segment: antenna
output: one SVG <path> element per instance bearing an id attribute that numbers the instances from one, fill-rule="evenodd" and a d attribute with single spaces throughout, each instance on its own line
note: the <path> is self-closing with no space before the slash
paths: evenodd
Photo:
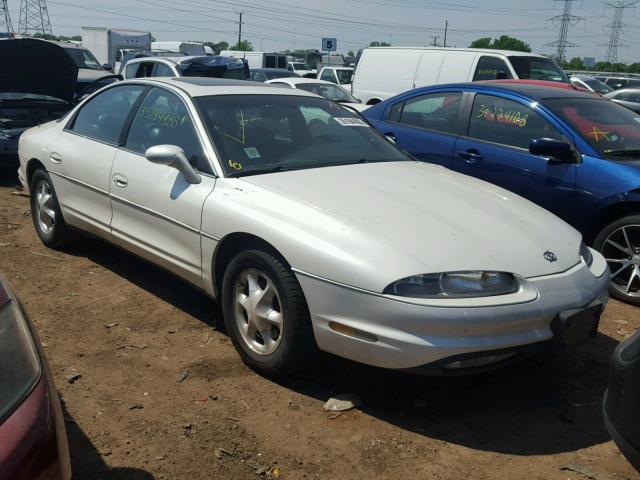
<path id="1" fill-rule="evenodd" d="M 0 0 L 0 32 L 14 33 L 14 32 L 9 12 L 8 7 L 7 0 Z"/>
<path id="2" fill-rule="evenodd" d="M 626 25 L 622 21 L 625 9 L 629 8 L 637 4 L 640 0 L 633 0 L 629 1 L 619 0 L 616 2 L 604 2 L 605 7 L 610 7 L 614 9 L 614 15 L 611 23 L 605 27 L 610 30 L 610 37 L 607 45 L 606 62 L 613 63 L 617 63 L 618 49 L 621 46 L 627 46 L 620 42 L 620 36 Z"/>
<path id="3" fill-rule="evenodd" d="M 562 14 L 547 19 L 552 22 L 555 26 L 559 27 L 559 33 L 558 40 L 547 44 L 544 46 L 552 47 L 556 47 L 556 59 L 558 63 L 562 64 L 566 62 L 566 49 L 572 47 L 576 47 L 577 45 L 567 40 L 568 32 L 570 26 L 575 26 L 576 24 L 585 19 L 571 14 L 572 5 L 576 0 L 554 0 L 557 2 L 561 2 L 564 4 Z"/>
<path id="4" fill-rule="evenodd" d="M 53 35 L 46 3 L 46 0 L 21 0 L 19 23 L 19 33 L 29 35 L 37 33 L 48 34 Z"/>

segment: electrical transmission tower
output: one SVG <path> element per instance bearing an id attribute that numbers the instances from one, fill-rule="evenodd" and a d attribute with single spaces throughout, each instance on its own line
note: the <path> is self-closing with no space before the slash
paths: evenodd
<path id="1" fill-rule="evenodd" d="M 562 14 L 547 19 L 552 22 L 555 26 L 559 27 L 559 35 L 558 40 L 545 45 L 549 47 L 556 47 L 556 59 L 561 65 L 566 62 L 566 49 L 572 47 L 576 47 L 577 45 L 567 40 L 569 27 L 574 26 L 579 22 L 585 19 L 571 14 L 573 3 L 578 0 L 554 0 L 557 2 L 563 2 L 563 10 Z"/>
<path id="2" fill-rule="evenodd" d="M 607 44 L 606 62 L 615 63 L 617 62 L 618 52 L 618 48 L 625 45 L 620 42 L 620 36 L 625 26 L 622 21 L 625 9 L 629 8 L 638 3 L 640 0 L 619 0 L 615 2 L 604 2 L 605 6 L 613 8 L 614 12 L 612 23 L 606 26 L 610 32 L 609 42 Z"/>
<path id="3" fill-rule="evenodd" d="M 0 0 L 0 32 L 4 32 L 13 33 L 13 28 L 8 8 L 7 0 Z"/>
<path id="4" fill-rule="evenodd" d="M 46 0 L 21 0 L 19 22 L 19 33 L 22 34 L 31 35 L 37 33 L 48 34 L 52 34 L 51 25 L 46 3 Z"/>

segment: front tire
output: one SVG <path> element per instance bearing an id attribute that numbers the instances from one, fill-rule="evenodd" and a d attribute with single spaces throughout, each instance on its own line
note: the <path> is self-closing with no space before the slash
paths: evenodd
<path id="1" fill-rule="evenodd" d="M 49 176 L 45 170 L 39 169 L 34 173 L 30 183 L 30 199 L 31 215 L 37 235 L 46 246 L 54 249 L 58 249 L 69 243 L 72 235 L 62 216 L 55 190 Z"/>
<path id="2" fill-rule="evenodd" d="M 594 242 L 594 248 L 601 252 L 607 261 L 611 272 L 611 281 L 609 289 L 610 296 L 617 299 L 640 307 L 640 215 L 632 215 L 619 219 L 605 227 L 598 235 Z"/>
<path id="3" fill-rule="evenodd" d="M 222 305 L 225 324 L 228 333 L 244 362 L 251 368 L 261 374 L 270 377 L 282 377 L 300 370 L 310 363 L 317 350 L 314 339 L 307 305 L 301 288 L 293 272 L 278 258 L 272 254 L 259 250 L 249 250 L 238 254 L 230 263 L 225 272 L 222 284 Z"/>

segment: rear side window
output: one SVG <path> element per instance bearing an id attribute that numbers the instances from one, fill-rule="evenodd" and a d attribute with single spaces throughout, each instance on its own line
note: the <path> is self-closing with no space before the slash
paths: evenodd
<path id="1" fill-rule="evenodd" d="M 462 94 L 458 92 L 451 92 L 449 93 L 438 93 L 419 96 L 406 101 L 402 110 L 399 123 L 404 125 L 454 134 L 457 133 L 458 119 L 459 110 Z M 392 106 L 392 115 L 394 114 Z"/>
<path id="2" fill-rule="evenodd" d="M 266 55 L 264 66 L 266 68 L 276 68 L 276 57 L 273 55 L 268 55 L 267 57 Z"/>
<path id="3" fill-rule="evenodd" d="M 542 138 L 549 138 L 566 141 L 560 133 L 548 122 L 533 110 L 519 103 L 499 97 L 484 95 L 476 95 L 469 125 L 469 137 L 480 140 L 528 150 L 531 139 Z"/>
<path id="4" fill-rule="evenodd" d="M 140 106 L 132 122 L 126 142 L 125 147 L 129 150 L 142 155 L 149 147 L 162 144 L 175 145 L 183 149 L 189 162 L 200 171 L 211 173 L 208 162 L 204 156 L 196 131 L 186 107 L 180 98 L 164 89 L 154 88 L 149 93 Z"/>
<path id="5" fill-rule="evenodd" d="M 479 60 L 474 74 L 473 81 L 491 80 L 500 79 L 509 79 L 513 78 L 505 61 L 500 58 L 492 56 L 482 56 Z"/>
<path id="6" fill-rule="evenodd" d="M 611 78 L 606 80 L 606 84 L 610 86 L 615 89 L 627 88 L 628 84 L 628 80 L 624 79 L 619 79 Z"/>
<path id="7" fill-rule="evenodd" d="M 73 126 L 69 129 L 78 134 L 113 145 L 117 145 L 123 127 L 133 105 L 145 87 L 137 85 L 124 86 L 111 88 L 99 94 L 87 102 L 80 110 L 73 121 Z"/>
<path id="8" fill-rule="evenodd" d="M 176 75 L 173 71 L 169 66 L 162 63 L 158 63 L 156 69 L 154 76 L 157 77 L 173 77 Z"/>

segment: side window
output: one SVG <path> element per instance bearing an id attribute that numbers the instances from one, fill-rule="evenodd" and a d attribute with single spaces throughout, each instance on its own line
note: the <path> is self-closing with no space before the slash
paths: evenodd
<path id="1" fill-rule="evenodd" d="M 403 100 L 402 102 L 395 103 L 390 109 L 388 118 L 388 122 L 396 123 L 400 123 L 400 118 L 404 104 Z"/>
<path id="2" fill-rule="evenodd" d="M 116 55 L 115 62 L 121 62 L 123 58 L 123 55 L 122 50 L 118 50 Z"/>
<path id="3" fill-rule="evenodd" d="M 132 122 L 125 144 L 125 148 L 136 153 L 143 155 L 149 147 L 162 144 L 176 145 L 183 149 L 192 166 L 204 172 L 211 173 L 211 169 L 204 155 L 194 126 L 183 102 L 175 95 L 163 89 L 154 88 L 149 93 L 140 106 Z"/>
<path id="4" fill-rule="evenodd" d="M 328 70 L 324 70 L 322 74 L 320 79 L 326 81 L 332 82 L 333 83 L 337 83 L 335 76 L 332 70 L 326 69 Z"/>
<path id="5" fill-rule="evenodd" d="M 482 56 L 479 60 L 474 74 L 473 81 L 490 80 L 494 80 L 499 78 L 504 79 L 511 79 L 512 76 L 506 63 L 501 58 L 490 56 Z"/>
<path id="6" fill-rule="evenodd" d="M 153 68 L 154 64 L 154 62 L 142 62 L 138 64 L 139 68 L 137 69 L 135 77 L 138 78 L 151 77 L 152 75 Z"/>
<path id="7" fill-rule="evenodd" d="M 531 139 L 539 138 L 549 138 L 566 141 L 560 133 L 550 124 L 538 114 L 529 108 L 516 102 L 498 97 L 486 95 L 476 95 L 471 115 L 468 137 L 480 140 L 511 146 L 528 150 Z"/>
<path id="8" fill-rule="evenodd" d="M 457 92 L 441 93 L 423 95 L 410 99 L 406 101 L 402 110 L 399 123 L 409 126 L 439 131 L 453 134 L 457 133 L 457 122 L 462 94 Z"/>
<path id="9" fill-rule="evenodd" d="M 129 63 L 125 68 L 125 78 L 127 79 L 136 78 L 137 76 L 137 72 L 139 68 L 142 65 L 139 63 Z"/>
<path id="10" fill-rule="evenodd" d="M 154 76 L 157 77 L 175 77 L 175 73 L 173 71 L 169 66 L 163 63 L 157 63 L 156 72 L 155 70 Z"/>
<path id="11" fill-rule="evenodd" d="M 90 100 L 81 108 L 73 121 L 73 125 L 68 129 L 74 132 L 102 142 L 117 145 L 123 127 L 133 105 L 145 87 L 137 85 L 128 85 L 108 89 Z"/>
<path id="12" fill-rule="evenodd" d="M 267 78 L 264 73 L 260 72 L 255 72 L 253 73 L 252 74 L 253 80 L 259 82 L 264 82 L 268 79 Z"/>

